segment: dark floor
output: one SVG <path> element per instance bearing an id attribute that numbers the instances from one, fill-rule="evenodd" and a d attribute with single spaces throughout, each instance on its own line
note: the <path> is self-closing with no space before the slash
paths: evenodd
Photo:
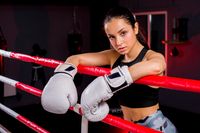
<path id="1" fill-rule="evenodd" d="M 26 106 L 18 108 L 14 108 L 13 110 L 27 118 L 31 121 L 52 133 L 64 133 L 68 132 L 79 133 L 81 132 L 81 116 L 72 111 L 68 111 L 68 113 L 64 115 L 60 115 L 52 114 L 47 112 L 42 109 L 40 104 L 36 104 L 34 105 Z M 10 131 L 13 133 L 33 133 L 35 132 L 31 129 L 25 126 L 21 123 L 9 115 L 5 114 L 5 113 L 0 111 L 0 123 Z M 112 127 L 102 122 L 94 123 L 89 123 L 88 133 L 94 133 L 92 132 L 99 133 L 114 132 L 116 133 L 121 131 L 121 130 L 114 127 Z"/>
<path id="2" fill-rule="evenodd" d="M 68 133 L 66 132 L 80 133 L 81 131 L 81 116 L 72 111 L 68 111 L 67 114 L 63 115 L 58 115 L 49 113 L 43 110 L 38 100 L 36 103 L 26 104 L 21 105 L 23 106 L 15 106 L 11 107 L 14 111 L 29 119 L 30 121 L 34 122 L 52 133 Z M 199 125 L 198 121 L 200 120 L 200 114 L 196 114 L 164 106 L 161 106 L 161 109 L 166 116 L 175 124 L 179 131 L 179 133 L 193 133 L 199 130 Z M 0 111 L 0 124 L 7 128 L 9 130 L 13 133 L 30 133 L 35 132 L 33 130 L 27 127 L 9 115 L 8 115 L 4 112 Z M 89 125 L 88 133 L 122 133 L 122 130 L 119 129 L 106 124 L 102 122 L 98 122 L 94 123 L 90 122 Z M 121 116 L 120 111 L 116 110 L 113 110 L 115 111 L 110 113 L 110 114 L 118 116 Z"/>

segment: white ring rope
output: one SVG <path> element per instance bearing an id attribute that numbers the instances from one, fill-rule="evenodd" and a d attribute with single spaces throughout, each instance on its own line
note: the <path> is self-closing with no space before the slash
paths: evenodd
<path id="1" fill-rule="evenodd" d="M 0 75 L 0 81 L 3 81 L 1 82 L 6 83 L 10 85 L 15 87 L 15 84 L 18 82 L 14 80 Z"/>
<path id="2" fill-rule="evenodd" d="M 11 133 L 7 131 L 1 127 L 0 128 L 0 133 Z"/>
<path id="3" fill-rule="evenodd" d="M 105 119 L 104 119 L 101 121 L 110 125 L 129 131 L 133 131 L 135 133 L 160 133 L 160 132 L 153 129 L 149 128 L 130 122 L 118 117 L 108 114 Z M 58 64 L 62 63 L 62 61 L 58 61 L 51 59 L 36 57 L 18 53 L 10 52 L 8 52 L 4 50 L 0 50 L 0 55 L 2 55 L 5 57 L 16 59 L 27 62 L 31 62 L 45 66 L 55 68 Z M 38 89 L 33 87 L 16 81 L 5 77 L 1 77 L 0 80 L 3 80 L 1 81 L 6 82 L 11 85 L 24 91 L 28 91 L 27 92 L 40 97 L 41 95 L 41 90 Z M 78 103 L 76 106 L 72 107 L 69 108 L 82 116 L 81 107 Z M 106 73 L 108 69 L 99 69 L 96 67 L 92 70 L 96 70 L 97 68 L 97 72 L 103 74 L 105 74 Z M 82 67 L 78 68 L 80 69 L 84 68 Z M 98 73 L 96 73 L 92 73 L 95 75 Z M 79 70 L 82 72 L 83 72 L 83 70 Z"/>
<path id="4" fill-rule="evenodd" d="M 10 58 L 11 52 L 10 52 L 0 49 L 0 52 L 2 56 Z"/>
<path id="5" fill-rule="evenodd" d="M 11 132 L 7 130 L 9 129 L 7 129 L 2 125 L 0 123 L 0 133 L 11 133 Z"/>
<path id="6" fill-rule="evenodd" d="M 19 115 L 20 114 L 18 114 L 12 110 L 0 103 L 0 106 L 1 110 L 2 110 L 11 116 L 15 118 Z"/>
<path id="7" fill-rule="evenodd" d="M 12 110 L 4 105 L 0 103 L 0 109 L 9 115 L 21 122 L 30 128 L 39 133 L 48 133 L 50 132 L 42 128 L 33 122 L 32 122 L 26 118 Z"/>
<path id="8" fill-rule="evenodd" d="M 154 130 L 150 128 L 149 128 L 139 125 L 133 123 L 111 115 L 109 113 L 106 118 L 102 121 L 104 122 L 111 125 L 125 130 L 132 131 L 136 133 L 161 133 L 158 131 Z M 12 86 L 27 92 L 36 96 L 41 96 L 42 91 L 36 88 L 25 84 L 14 80 L 0 75 L 0 81 L 1 81 L 8 84 L 12 85 Z M 76 104 L 74 107 L 70 107 L 71 111 L 72 110 L 78 114 L 82 115 L 81 109 L 81 105 L 80 104 Z M 17 114 L 13 115 L 16 116 L 16 115 Z M 120 124 L 120 128 L 119 126 Z M 84 128 L 83 130 L 85 130 Z"/>
<path id="9" fill-rule="evenodd" d="M 187 79 L 174 77 L 164 76 L 160 76 L 153 75 L 149 76 L 146 76 L 135 81 L 134 83 L 141 84 L 143 84 L 153 86 L 157 86 L 162 88 L 173 89 L 171 90 L 186 91 L 191 92 L 200 93 L 200 82 L 199 80 Z M 0 55 L 14 59 L 15 59 L 26 62 L 30 62 L 42 65 L 43 66 L 54 68 L 58 66 L 60 64 L 64 62 L 62 61 L 52 59 L 44 58 L 43 58 L 36 56 L 32 56 L 24 54 L 17 53 L 5 51 L 6 50 L 0 50 Z M 107 68 L 103 68 L 94 66 L 85 66 L 79 65 L 78 67 L 78 71 L 79 73 L 88 75 L 93 76 L 99 76 L 104 75 L 110 73 L 111 70 Z"/>

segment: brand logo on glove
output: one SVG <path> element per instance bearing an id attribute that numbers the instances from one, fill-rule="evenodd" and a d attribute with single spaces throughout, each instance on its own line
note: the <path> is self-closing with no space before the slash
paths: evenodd
<path id="1" fill-rule="evenodd" d="M 113 79 L 121 76 L 120 75 L 117 71 L 116 73 L 114 73 L 108 76 L 109 79 Z"/>
<path id="2" fill-rule="evenodd" d="M 74 70 L 74 67 L 71 66 L 65 69 L 66 71 L 70 71 Z"/>

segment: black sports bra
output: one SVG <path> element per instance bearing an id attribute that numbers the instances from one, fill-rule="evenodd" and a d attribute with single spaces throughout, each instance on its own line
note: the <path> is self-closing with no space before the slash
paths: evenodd
<path id="1" fill-rule="evenodd" d="M 146 85 L 138 84 L 133 83 L 128 87 L 122 90 L 117 93 L 116 92 L 116 96 L 119 100 L 120 105 L 121 105 L 133 108 L 147 107 L 152 106 L 158 103 L 158 97 L 159 99 L 158 92 L 159 94 L 159 89 L 155 89 L 150 87 Z M 112 68 L 119 66 L 127 65 L 129 67 L 137 63 L 142 61 L 145 55 L 148 50 L 149 49 L 143 48 L 137 57 L 133 61 L 129 62 L 122 62 L 123 58 L 124 60 L 124 55 L 119 56 L 119 57 L 114 64 Z"/>

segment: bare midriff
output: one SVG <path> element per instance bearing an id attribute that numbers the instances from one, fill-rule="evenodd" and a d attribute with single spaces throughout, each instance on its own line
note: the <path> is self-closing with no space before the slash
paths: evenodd
<path id="1" fill-rule="evenodd" d="M 150 107 L 135 108 L 131 108 L 123 106 L 121 106 L 123 114 L 124 119 L 130 121 L 134 122 L 145 118 L 146 117 L 151 115 L 156 112 L 159 108 L 159 104 L 155 104 L 157 105 L 154 105 Z"/>

